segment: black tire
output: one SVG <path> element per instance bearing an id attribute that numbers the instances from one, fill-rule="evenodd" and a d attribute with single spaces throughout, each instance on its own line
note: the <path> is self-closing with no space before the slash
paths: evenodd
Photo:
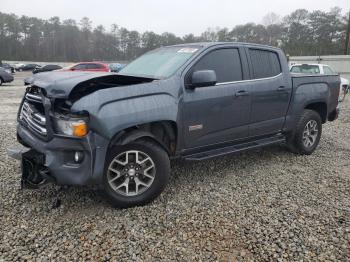
<path id="1" fill-rule="evenodd" d="M 3 83 L 3 80 L 0 76 L 0 87 Z"/>
<path id="2" fill-rule="evenodd" d="M 138 140 L 126 145 L 119 145 L 112 148 L 108 153 L 106 158 L 105 169 L 103 177 L 103 184 L 104 192 L 114 207 L 125 208 L 147 204 L 159 196 L 166 186 L 169 180 L 170 174 L 170 161 L 167 153 L 159 146 L 155 143 L 147 140 Z M 150 157 L 155 167 L 154 179 L 150 186 L 143 192 L 137 195 L 127 196 L 117 192 L 112 187 L 108 181 L 109 168 L 113 160 L 118 156 L 128 151 L 134 151 L 132 150 L 140 151 Z M 121 177 L 125 182 L 125 177 Z"/>
<path id="3" fill-rule="evenodd" d="M 309 155 L 313 153 L 317 147 L 319 143 L 322 132 L 322 121 L 320 116 L 316 111 L 310 110 L 304 110 L 297 123 L 296 127 L 295 132 L 294 132 L 287 137 L 287 145 L 290 150 L 294 153 L 302 155 Z M 305 130 L 306 126 L 310 121 L 314 121 L 318 124 L 317 125 L 318 132 L 316 137 L 313 141 L 312 145 L 308 146 L 305 145 L 303 141 L 303 134 Z"/>

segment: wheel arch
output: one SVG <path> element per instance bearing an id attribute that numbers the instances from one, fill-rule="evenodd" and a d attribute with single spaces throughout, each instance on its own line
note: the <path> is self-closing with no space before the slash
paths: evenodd
<path id="1" fill-rule="evenodd" d="M 141 139 L 145 139 L 154 142 L 165 150 L 169 156 L 175 155 L 178 135 L 178 130 L 176 122 L 169 120 L 164 120 L 162 121 L 158 121 L 136 125 L 127 128 L 116 133 L 110 141 L 108 148 L 110 148 L 116 145 L 125 145 L 134 141 Z"/>
<path id="2" fill-rule="evenodd" d="M 312 102 L 314 103 L 310 103 L 305 106 L 304 109 L 307 109 L 312 110 L 318 113 L 320 116 L 322 120 L 322 123 L 325 123 L 327 121 L 328 111 L 327 105 L 326 102 Z"/>

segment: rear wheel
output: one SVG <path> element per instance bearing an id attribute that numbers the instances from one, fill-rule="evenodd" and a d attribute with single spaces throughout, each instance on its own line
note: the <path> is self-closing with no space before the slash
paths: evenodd
<path id="1" fill-rule="evenodd" d="M 166 152 L 155 143 L 148 141 L 140 140 L 127 145 L 117 146 L 111 149 L 107 157 L 104 179 L 104 190 L 114 206 L 123 208 L 145 204 L 151 201 L 159 195 L 163 190 L 168 182 L 170 174 L 170 161 Z"/>
<path id="2" fill-rule="evenodd" d="M 3 80 L 0 76 L 0 87 L 3 83 Z"/>
<path id="3" fill-rule="evenodd" d="M 317 147 L 319 143 L 322 131 L 322 121 L 320 115 L 316 112 L 312 110 L 304 110 L 304 111 L 299 120 L 297 124 L 295 132 L 287 139 L 287 143 L 290 150 L 295 153 L 303 155 L 309 155 L 313 153 Z"/>

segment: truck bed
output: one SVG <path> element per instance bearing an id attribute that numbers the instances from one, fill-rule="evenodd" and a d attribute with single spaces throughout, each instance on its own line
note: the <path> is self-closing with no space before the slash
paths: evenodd
<path id="1" fill-rule="evenodd" d="M 321 75 L 299 74 L 291 74 L 292 78 L 292 83 L 294 96 L 294 100 L 298 95 L 299 101 L 305 94 L 305 100 L 308 99 L 306 93 L 310 94 L 311 89 L 316 101 L 318 98 L 320 101 L 324 101 L 328 106 L 327 111 L 329 113 L 335 110 L 338 104 L 338 100 L 340 87 L 340 79 L 339 75 L 333 74 L 335 75 Z M 307 88 L 307 92 L 303 91 Z M 326 98 L 326 101 L 323 100 Z"/>

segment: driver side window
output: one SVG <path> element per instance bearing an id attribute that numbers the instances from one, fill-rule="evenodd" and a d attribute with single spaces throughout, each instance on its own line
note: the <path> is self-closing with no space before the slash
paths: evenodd
<path id="1" fill-rule="evenodd" d="M 189 79 L 192 76 L 193 72 L 203 70 L 211 70 L 215 71 L 217 78 L 217 83 L 223 83 L 228 82 L 239 81 L 243 79 L 242 68 L 239 52 L 238 48 L 224 48 L 222 49 L 214 50 L 207 54 L 198 61 L 192 68 L 189 75 Z"/>

